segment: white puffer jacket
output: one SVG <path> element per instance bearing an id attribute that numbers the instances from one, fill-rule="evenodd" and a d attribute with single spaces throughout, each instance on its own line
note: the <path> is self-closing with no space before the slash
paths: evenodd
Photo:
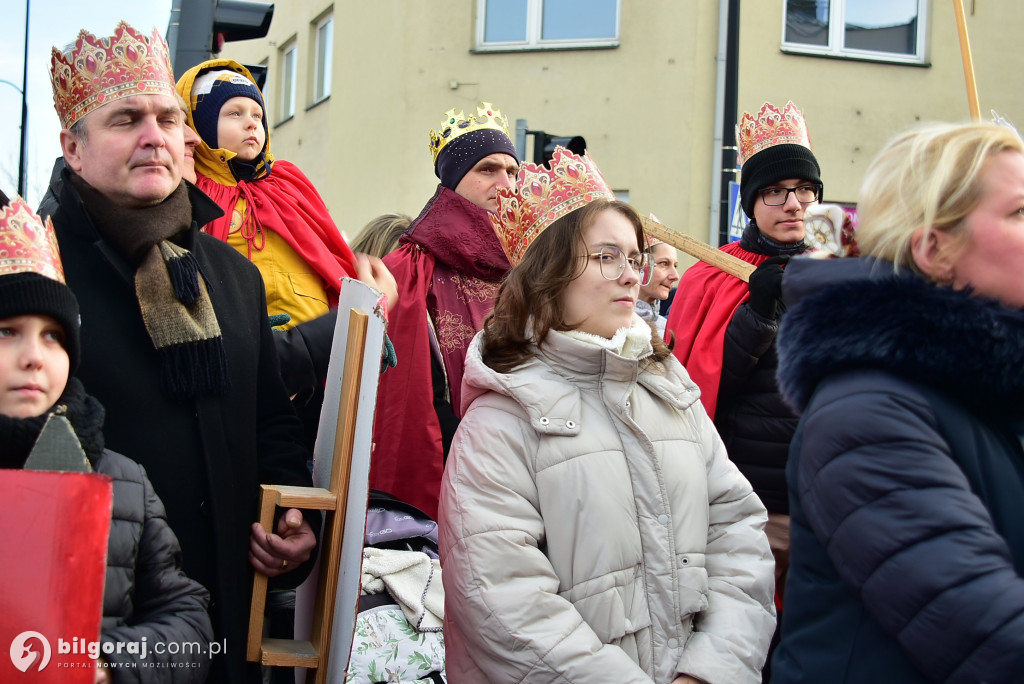
<path id="1" fill-rule="evenodd" d="M 636 682 L 669 683 L 681 672 L 713 684 L 757 683 L 775 625 L 773 560 L 763 531 L 767 512 L 731 461 L 698 399 L 699 390 L 675 358 L 641 371 L 643 363 L 553 331 L 538 355 L 509 374 L 498 374 L 481 362 L 479 334 L 469 350 L 464 381 L 464 414 L 447 463 L 441 495 L 440 538 L 446 605 L 445 622 L 447 673 L 452 684 L 487 682 L 586 682 L 590 684 Z"/>

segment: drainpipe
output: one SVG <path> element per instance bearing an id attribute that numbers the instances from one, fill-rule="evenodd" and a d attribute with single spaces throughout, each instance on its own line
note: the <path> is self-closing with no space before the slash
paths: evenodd
<path id="1" fill-rule="evenodd" d="M 713 172 L 711 194 L 711 212 L 708 237 L 709 244 L 717 246 L 725 243 L 728 239 L 728 231 L 730 219 L 728 208 L 729 196 L 729 182 L 735 180 L 736 154 L 735 130 L 738 94 L 738 64 L 740 0 L 720 0 L 718 50 L 716 57 L 715 133 L 713 155 Z"/>

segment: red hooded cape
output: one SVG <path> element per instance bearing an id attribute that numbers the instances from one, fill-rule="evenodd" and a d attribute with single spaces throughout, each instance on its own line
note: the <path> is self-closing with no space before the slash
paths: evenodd
<path id="1" fill-rule="evenodd" d="M 701 400 L 709 416 L 714 419 L 722 369 L 725 332 L 739 305 L 749 299 L 749 291 L 747 283 L 704 262 L 698 262 L 683 274 L 667 318 L 667 328 L 676 335 L 673 352 L 684 366 L 693 380 L 701 388 Z M 770 257 L 751 252 L 740 247 L 740 241 L 720 247 L 722 251 L 758 266 Z"/>
<path id="2" fill-rule="evenodd" d="M 225 215 L 205 225 L 204 231 L 225 242 L 228 237 L 232 211 L 240 197 L 245 197 L 248 216 L 263 230 L 277 233 L 307 263 L 324 279 L 328 292 L 330 306 L 336 306 L 341 285 L 341 277 L 356 277 L 354 254 L 343 238 L 321 197 L 309 179 L 292 163 L 278 159 L 273 163 L 270 175 L 253 181 L 238 181 L 237 185 L 224 185 L 200 174 L 196 185 L 225 210 Z"/>

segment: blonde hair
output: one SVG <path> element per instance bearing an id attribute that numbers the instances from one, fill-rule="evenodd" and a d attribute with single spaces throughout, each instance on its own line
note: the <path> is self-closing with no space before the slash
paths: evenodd
<path id="1" fill-rule="evenodd" d="M 399 239 L 409 227 L 411 219 L 408 215 L 395 213 L 378 216 L 365 225 L 351 246 L 352 250 L 378 257 L 382 257 L 397 248 Z"/>
<path id="2" fill-rule="evenodd" d="M 1024 152 L 1024 143 L 1012 128 L 986 122 L 957 123 L 940 123 L 925 124 L 897 136 L 888 143 L 872 162 L 865 174 L 858 203 L 859 225 L 856 240 L 862 254 L 892 261 L 897 271 L 903 266 L 921 274 L 912 254 L 913 233 L 919 228 L 924 227 L 926 239 L 930 231 L 942 231 L 954 235 L 951 250 L 956 252 L 966 244 L 965 218 L 979 203 L 985 191 L 984 172 L 987 162 L 1003 151 Z"/>

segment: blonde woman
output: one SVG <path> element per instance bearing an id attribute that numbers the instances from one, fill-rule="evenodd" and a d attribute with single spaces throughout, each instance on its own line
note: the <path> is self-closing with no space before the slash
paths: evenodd
<path id="1" fill-rule="evenodd" d="M 988 123 L 927 125 L 891 140 L 867 170 L 860 196 L 858 240 L 863 258 L 820 261 L 793 259 L 786 271 L 784 295 L 791 305 L 779 335 L 779 383 L 786 397 L 803 413 L 789 457 L 792 547 L 781 642 L 772 661 L 772 682 L 1014 682 L 1024 673 L 1024 463 L 1024 189 L 1024 146 L 1014 130 Z"/>

